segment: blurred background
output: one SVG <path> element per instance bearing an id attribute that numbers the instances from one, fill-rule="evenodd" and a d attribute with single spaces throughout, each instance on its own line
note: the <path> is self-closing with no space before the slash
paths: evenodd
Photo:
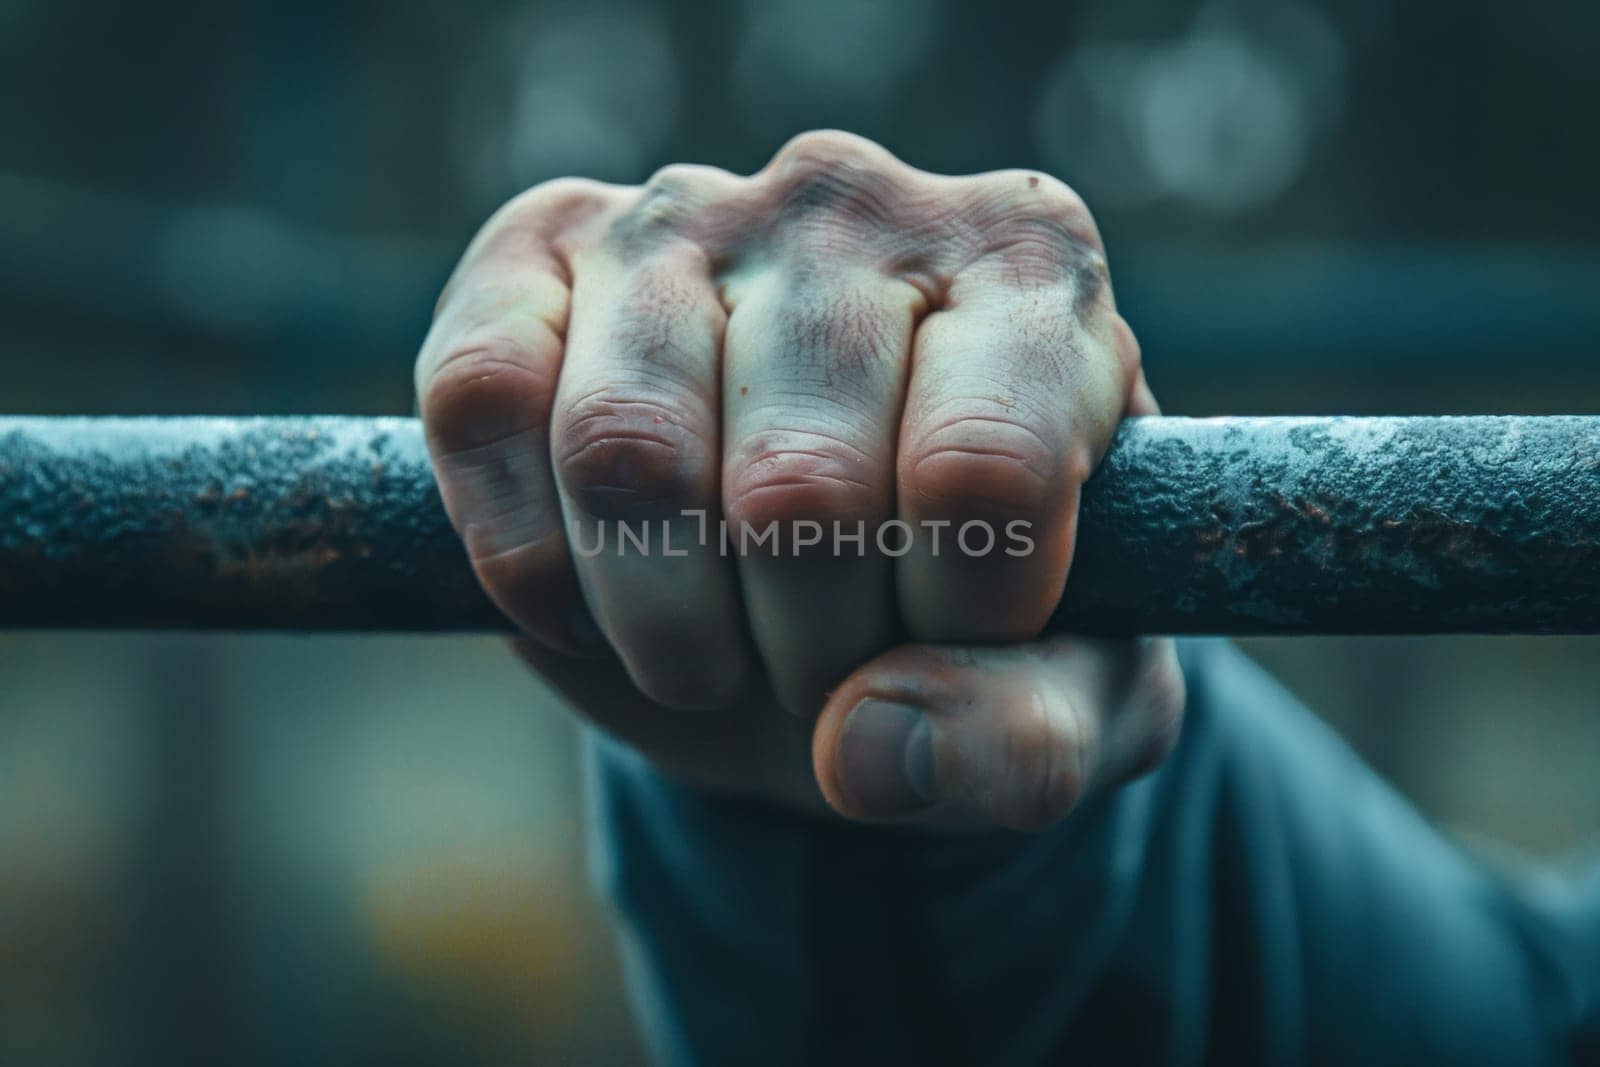
<path id="1" fill-rule="evenodd" d="M 1006 7 L 941 0 L 676 0 L 599 3 L 0 0 L 0 413 L 409 412 L 411 360 L 453 259 L 494 206 L 531 183 L 569 173 L 631 182 L 676 159 L 753 171 L 794 131 L 836 125 L 878 139 L 916 166 L 950 173 L 1027 165 L 1058 173 L 1086 195 L 1107 234 L 1120 303 L 1141 337 L 1156 390 L 1172 413 L 1600 413 L 1600 5 L 1582 1 L 1082 0 Z M 587 896 L 579 750 L 563 712 L 493 639 L 0 634 L 0 1061 L 11 1064 L 632 1062 L 638 1055 L 603 911 Z M 1476 847 L 1554 861 L 1593 842 L 1600 827 L 1600 638 L 1251 641 L 1246 645 L 1435 819 Z"/>

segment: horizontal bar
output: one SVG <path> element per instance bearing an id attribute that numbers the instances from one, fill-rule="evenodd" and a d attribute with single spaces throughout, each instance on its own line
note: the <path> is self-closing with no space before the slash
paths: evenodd
<path id="1" fill-rule="evenodd" d="M 1466 417 L 1462 418 L 1154 418 L 1128 420 L 1083 496 L 1077 555 L 1053 628 L 1086 633 L 1259 633 L 1594 632 L 1600 629 L 1600 417 Z M 409 418 L 35 418 L 0 418 L 0 628 L 93 627 L 426 631 L 505 630 L 505 620 L 480 592 L 435 491 L 419 425 Z"/>

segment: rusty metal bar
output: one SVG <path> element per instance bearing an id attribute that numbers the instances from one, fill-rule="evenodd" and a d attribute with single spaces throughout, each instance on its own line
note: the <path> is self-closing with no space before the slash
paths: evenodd
<path id="1" fill-rule="evenodd" d="M 1600 417 L 1139 419 L 1128 422 L 1084 495 L 1077 557 L 1055 627 L 1091 633 L 1257 633 L 1600 632 Z M 418 423 L 412 419 L 323 418 L 0 419 L 0 628 L 95 627 L 432 631 L 505 629 L 506 623 L 482 595 L 437 500 Z"/>

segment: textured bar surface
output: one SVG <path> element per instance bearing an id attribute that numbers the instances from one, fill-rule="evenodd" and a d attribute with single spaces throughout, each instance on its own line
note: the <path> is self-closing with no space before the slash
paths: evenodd
<path id="1" fill-rule="evenodd" d="M 1128 422 L 1084 495 L 1077 560 L 1055 627 L 1088 633 L 1204 633 L 1593 632 L 1600 629 L 1600 419 L 1585 417 L 1139 419 Z M 506 623 L 480 592 L 438 502 L 418 424 L 410 419 L 316 418 L 61 419 L 0 417 L 0 627 L 155 627 L 304 630 L 497 630 Z"/>

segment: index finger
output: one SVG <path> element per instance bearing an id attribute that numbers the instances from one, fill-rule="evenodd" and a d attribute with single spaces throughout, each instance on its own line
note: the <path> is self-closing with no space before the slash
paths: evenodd
<path id="1" fill-rule="evenodd" d="M 507 205 L 488 222 L 468 250 L 440 300 L 438 313 L 416 361 L 415 378 L 420 410 L 443 502 L 487 594 L 516 625 L 551 647 L 568 652 L 582 652 L 593 646 L 597 633 L 583 603 L 569 553 L 551 467 L 549 429 L 564 349 L 571 290 L 563 243 L 606 208 L 612 190 L 594 182 L 564 181 L 535 188 Z"/>

